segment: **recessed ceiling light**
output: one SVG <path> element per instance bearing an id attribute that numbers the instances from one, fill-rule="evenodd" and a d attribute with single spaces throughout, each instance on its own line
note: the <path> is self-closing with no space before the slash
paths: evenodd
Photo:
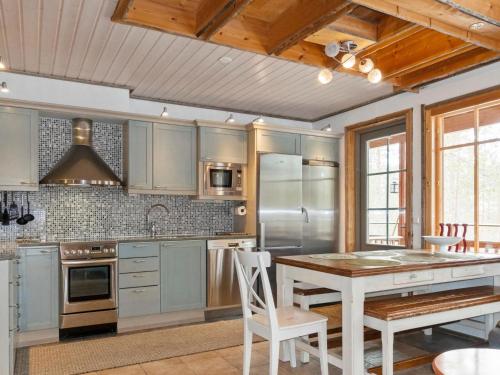
<path id="1" fill-rule="evenodd" d="M 224 65 L 230 64 L 233 60 L 230 56 L 224 56 L 220 58 L 219 57 L 219 62 L 223 64 Z"/>
<path id="2" fill-rule="evenodd" d="M 478 30 L 482 29 L 485 25 L 485 23 L 483 22 L 477 22 L 470 25 L 470 27 L 471 30 Z"/>
<path id="3" fill-rule="evenodd" d="M 2 82 L 0 89 L 1 92 L 4 93 L 8 93 L 9 91 L 8 86 L 7 88 L 7 84 L 6 82 Z"/>

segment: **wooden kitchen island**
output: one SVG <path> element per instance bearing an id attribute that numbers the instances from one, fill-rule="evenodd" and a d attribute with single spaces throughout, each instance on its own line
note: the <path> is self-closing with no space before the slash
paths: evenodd
<path id="1" fill-rule="evenodd" d="M 342 357 L 329 353 L 329 362 L 342 369 L 344 375 L 365 375 L 364 356 L 363 324 L 365 295 L 371 293 L 396 291 L 403 292 L 427 286 L 491 277 L 491 283 L 500 287 L 500 254 L 450 253 L 433 253 L 427 250 L 382 250 L 342 254 L 328 254 L 276 257 L 277 269 L 277 301 L 278 307 L 293 305 L 293 282 L 304 282 L 341 292 L 342 304 Z M 305 343 L 298 342 L 297 347 L 315 353 L 314 349 Z M 494 326 L 500 319 L 500 314 L 496 313 L 494 318 L 486 321 Z M 288 354 L 286 349 L 282 348 L 281 360 L 288 361 Z"/>

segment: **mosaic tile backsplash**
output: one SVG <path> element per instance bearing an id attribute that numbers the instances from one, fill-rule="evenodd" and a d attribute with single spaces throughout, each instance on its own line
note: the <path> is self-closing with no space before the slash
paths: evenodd
<path id="1" fill-rule="evenodd" d="M 29 192 L 31 210 L 35 217 L 34 221 L 25 226 L 20 226 L 14 223 L 6 227 L 0 226 L 0 240 L 22 237 L 35 237 L 50 240 L 115 238 L 127 236 L 140 236 L 147 235 L 148 231 L 145 220 L 147 210 L 154 204 L 159 203 L 163 204 L 169 209 L 168 213 L 160 209 L 155 209 L 150 216 L 156 222 L 159 234 L 190 234 L 211 235 L 218 231 L 231 231 L 233 227 L 233 202 L 211 202 L 194 200 L 187 196 L 133 195 L 128 195 L 120 188 L 47 186 L 41 185 L 39 192 Z M 39 173 L 42 178 L 63 155 L 71 145 L 71 120 L 48 118 L 41 117 L 40 122 Z M 94 122 L 93 131 L 93 146 L 96 151 L 121 179 L 122 176 L 122 125 L 106 123 Z M 19 206 L 23 195 L 26 200 L 26 193 L 15 192 L 14 196 Z"/>

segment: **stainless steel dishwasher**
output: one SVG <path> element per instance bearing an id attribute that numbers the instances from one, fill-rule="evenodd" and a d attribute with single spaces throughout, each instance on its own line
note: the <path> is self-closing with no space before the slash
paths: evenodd
<path id="1" fill-rule="evenodd" d="M 207 241 L 207 308 L 213 310 L 237 307 L 241 305 L 239 289 L 236 272 L 233 259 L 233 249 L 247 249 L 253 252 L 256 248 L 256 238 L 245 238 L 243 239 L 229 239 L 211 240 Z"/>

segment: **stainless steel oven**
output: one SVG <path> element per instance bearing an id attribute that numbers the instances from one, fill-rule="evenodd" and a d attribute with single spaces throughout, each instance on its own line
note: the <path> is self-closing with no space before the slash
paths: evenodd
<path id="1" fill-rule="evenodd" d="M 82 242 L 62 243 L 60 250 L 61 255 L 60 310 L 60 330 L 108 325 L 116 330 L 117 314 L 117 259 L 116 242 Z"/>
<path id="2" fill-rule="evenodd" d="M 211 197 L 223 199 L 228 198 L 237 198 L 241 199 L 245 194 L 245 172 L 244 165 L 240 164 L 211 162 L 204 162 L 201 164 L 202 184 L 200 195 L 206 198 Z"/>

